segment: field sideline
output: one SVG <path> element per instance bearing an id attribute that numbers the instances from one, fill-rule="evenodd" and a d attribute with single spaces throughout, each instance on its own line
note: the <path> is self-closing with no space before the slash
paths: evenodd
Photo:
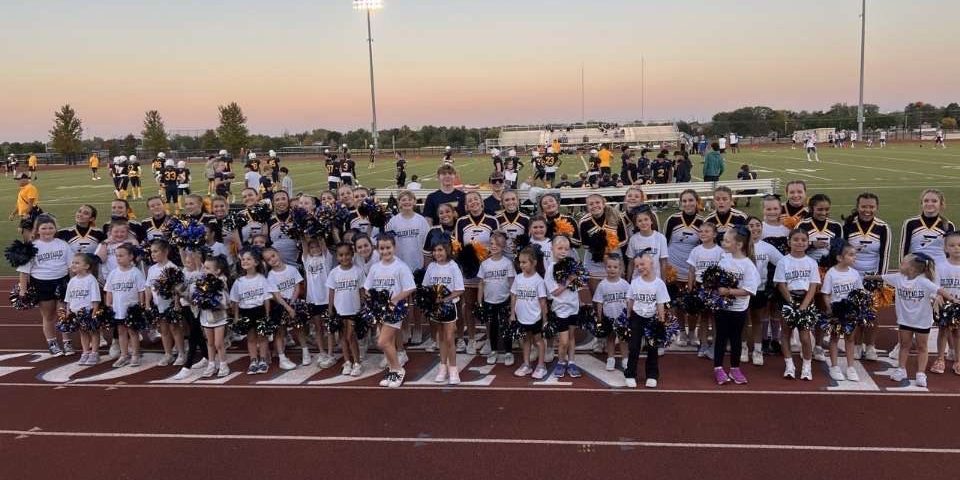
<path id="1" fill-rule="evenodd" d="M 743 149 L 739 154 L 726 154 L 726 170 L 722 179 L 733 179 L 741 164 L 749 164 L 761 178 L 779 177 L 783 182 L 792 179 L 805 179 L 810 193 L 827 193 L 834 202 L 832 217 L 837 218 L 851 210 L 857 193 L 870 190 L 881 198 L 880 217 L 890 223 L 894 230 L 893 258 L 897 257 L 900 229 L 904 219 L 918 213 L 920 192 L 926 188 L 938 188 L 944 191 L 948 202 L 947 216 L 951 218 L 950 201 L 960 198 L 960 149 L 935 150 L 926 143 L 922 149 L 913 143 L 870 149 L 863 148 L 839 150 L 820 146 L 821 163 L 807 163 L 803 149 L 775 148 Z M 57 216 L 62 226 L 72 224 L 74 210 L 81 204 L 93 204 L 99 211 L 98 223 L 104 223 L 109 217 L 109 204 L 113 197 L 113 187 L 106 170 L 101 168 L 102 181 L 91 181 L 89 169 L 80 167 L 41 167 L 37 183 L 43 209 Z M 281 162 L 291 170 L 295 191 L 316 193 L 326 188 L 326 178 L 320 159 L 298 160 Z M 361 184 L 371 187 L 394 186 L 394 163 L 391 155 L 379 159 L 374 169 L 368 169 L 367 159 L 358 157 L 358 176 Z M 458 155 L 455 165 L 466 183 L 484 183 L 493 165 L 487 155 Z M 408 182 L 412 175 L 420 175 L 425 189 L 436 189 L 435 173 L 439 157 L 409 157 L 407 166 Z M 560 171 L 573 177 L 584 168 L 577 156 L 565 155 Z M 17 189 L 16 182 L 9 180 L 0 185 L 0 198 L 7 199 L 7 213 L 12 209 Z M 0 244 L 7 245 L 16 235 L 14 222 L 5 221 L 0 230 Z M 192 164 L 195 191 L 206 193 L 202 164 Z M 132 201 L 137 216 L 142 218 L 146 213 L 145 201 Z M 158 193 L 151 180 L 145 178 L 144 197 Z M 741 202 L 740 208 L 755 214 L 760 212 L 756 200 L 748 209 Z M 694 176 L 701 173 L 701 157 L 694 156 Z M 12 274 L 12 269 L 3 261 L 0 274 Z M 521 171 L 521 178 L 531 170 L 527 168 Z M 237 193 L 240 185 L 234 184 Z"/>

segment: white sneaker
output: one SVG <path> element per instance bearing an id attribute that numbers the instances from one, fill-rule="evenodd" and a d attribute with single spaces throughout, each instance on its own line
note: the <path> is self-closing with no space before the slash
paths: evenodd
<path id="1" fill-rule="evenodd" d="M 475 339 L 471 339 L 468 343 L 465 352 L 466 353 L 470 355 L 475 355 L 477 352 L 477 348 Z"/>
<path id="2" fill-rule="evenodd" d="M 555 355 L 553 348 L 552 348 L 548 346 L 544 355 L 544 362 L 548 364 L 553 362 Z"/>
<path id="3" fill-rule="evenodd" d="M 193 364 L 194 365 L 190 368 L 193 369 L 205 369 L 209 363 L 208 359 L 204 358 L 201 358 L 201 360 Z"/>
<path id="4" fill-rule="evenodd" d="M 409 358 L 405 350 L 400 350 L 398 353 L 398 360 L 402 368 L 405 364 L 407 364 L 409 360 Z"/>
<path id="5" fill-rule="evenodd" d="M 178 372 L 173 378 L 176 380 L 183 380 L 189 377 L 191 372 L 190 373 L 190 369 L 186 368 L 181 368 Z"/>
<path id="6" fill-rule="evenodd" d="M 110 346 L 108 357 L 109 360 L 114 360 L 120 357 L 121 352 L 120 347 L 118 341 L 113 341 Z"/>
<path id="7" fill-rule="evenodd" d="M 456 352 L 458 353 L 462 353 L 466 351 L 466 342 L 462 339 L 464 338 L 458 338 L 456 342 Z"/>
<path id="8" fill-rule="evenodd" d="M 279 357 L 279 365 L 281 369 L 286 370 L 291 370 L 295 369 L 297 365 L 293 362 L 288 359 L 284 354 Z"/>
<path id="9" fill-rule="evenodd" d="M 746 363 L 750 361 L 749 353 L 749 349 L 746 343 L 743 343 L 741 347 L 740 362 L 742 363 Z"/>
<path id="10" fill-rule="evenodd" d="M 213 376 L 218 370 L 216 362 L 209 362 L 201 374 L 201 378 L 209 378 Z M 224 362 L 223 367 L 226 367 L 226 364 Z"/>
<path id="11" fill-rule="evenodd" d="M 890 376 L 891 380 L 895 382 L 901 382 L 907 378 L 906 369 L 902 368 L 896 368 Z"/>
<path id="12" fill-rule="evenodd" d="M 602 353 L 604 349 L 605 345 L 603 340 L 598 338 L 594 338 L 590 347 L 593 353 Z"/>
<path id="13" fill-rule="evenodd" d="M 506 353 L 503 358 L 504 358 L 503 362 L 505 366 L 509 366 L 508 367 L 513 365 L 515 361 L 514 356 L 512 353 Z"/>
<path id="14" fill-rule="evenodd" d="M 608 357 L 606 360 L 605 370 L 607 371 L 611 371 L 615 370 L 616 364 L 616 359 L 613 357 Z"/>
<path id="15" fill-rule="evenodd" d="M 805 380 L 811 381 L 813 377 L 812 372 L 812 365 L 809 361 L 804 361 L 802 365 L 800 379 Z"/>
<path id="16" fill-rule="evenodd" d="M 824 349 L 820 345 L 814 347 L 813 354 L 813 360 L 821 362 L 826 362 L 826 358 Z"/>
<path id="17" fill-rule="evenodd" d="M 900 346 L 898 343 L 893 349 L 892 348 L 888 354 L 888 357 L 895 360 L 898 359 Z"/>
<path id="18" fill-rule="evenodd" d="M 848 381 L 855 382 L 859 382 L 859 377 L 855 368 L 853 367 L 848 367 L 846 370 L 846 377 Z"/>
<path id="19" fill-rule="evenodd" d="M 187 355 L 183 353 L 179 353 L 176 357 L 172 363 L 172 365 L 177 366 L 181 366 L 185 365 Z"/>
<path id="20" fill-rule="evenodd" d="M 838 366 L 832 366 L 829 370 L 829 374 L 832 379 L 836 381 L 842 381 L 846 380 L 840 367 Z"/>
<path id="21" fill-rule="evenodd" d="M 761 366 L 764 364 L 764 360 L 763 353 L 760 351 L 754 351 L 751 356 L 752 364 L 756 366 Z"/>
<path id="22" fill-rule="evenodd" d="M 529 365 L 525 364 L 522 364 L 516 371 L 515 369 L 514 375 L 518 377 L 524 377 L 528 375 L 533 372 L 533 370 Z"/>
<path id="23" fill-rule="evenodd" d="M 497 363 L 498 357 L 497 353 L 495 352 L 490 352 L 487 354 L 486 363 L 489 365 L 493 365 Z"/>
<path id="24" fill-rule="evenodd" d="M 916 386 L 926 388 L 927 386 L 927 376 L 926 374 L 922 372 L 918 372 L 915 379 Z"/>
<path id="25" fill-rule="evenodd" d="M 784 378 L 795 379 L 796 377 L 796 372 L 795 363 L 790 359 L 785 362 L 785 369 L 783 375 Z"/>
<path id="26" fill-rule="evenodd" d="M 637 388 L 637 383 L 636 379 L 632 378 L 626 378 L 625 381 L 625 386 L 628 388 Z"/>
<path id="27" fill-rule="evenodd" d="M 868 345 L 864 353 L 864 359 L 871 361 L 877 361 L 879 357 L 876 348 L 872 345 Z"/>
<path id="28" fill-rule="evenodd" d="M 645 387 L 648 388 L 656 388 L 658 384 L 658 379 L 648 378 L 645 382 Z"/>
<path id="29" fill-rule="evenodd" d="M 621 366 L 625 371 L 628 366 L 628 359 L 625 355 L 621 360 Z"/>
<path id="30" fill-rule="evenodd" d="M 341 370 L 341 375 L 345 376 L 350 374 L 352 370 L 352 363 L 349 361 L 345 361 L 343 366 Z"/>
<path id="31" fill-rule="evenodd" d="M 162 367 L 169 366 L 173 359 L 174 358 L 170 355 L 164 355 L 158 362 L 158 366 Z"/>
<path id="32" fill-rule="evenodd" d="M 489 339 L 483 343 L 482 349 L 481 347 L 480 351 L 480 355 L 489 355 L 492 351 L 492 350 Z"/>
<path id="33" fill-rule="evenodd" d="M 320 368 L 327 368 L 331 367 L 335 365 L 337 361 L 334 356 L 328 354 L 324 354 L 324 357 L 320 360 L 319 365 Z"/>
<path id="34" fill-rule="evenodd" d="M 435 383 L 445 383 L 447 380 L 449 374 L 449 370 L 447 365 L 442 364 L 438 366 L 438 370 L 434 380 Z"/>
<path id="35" fill-rule="evenodd" d="M 708 344 L 705 349 L 705 357 L 710 360 L 714 360 L 714 345 L 712 344 Z"/>
<path id="36" fill-rule="evenodd" d="M 387 386 L 390 388 L 396 388 L 401 386 L 404 380 L 405 376 L 405 370 L 401 369 L 400 371 L 394 372 L 389 381 Z"/>
<path id="37" fill-rule="evenodd" d="M 355 377 L 359 377 L 362 373 L 363 372 L 363 368 L 362 364 L 358 362 L 359 363 L 354 363 L 350 372 L 350 376 Z"/>
<path id="38" fill-rule="evenodd" d="M 458 385 L 461 381 L 459 376 L 459 372 L 456 366 L 452 366 L 454 367 L 449 367 L 449 376 L 448 385 Z"/>
<path id="39" fill-rule="evenodd" d="M 309 366 L 311 363 L 312 358 L 311 357 L 309 348 L 302 348 L 302 358 L 301 365 L 304 366 Z"/>

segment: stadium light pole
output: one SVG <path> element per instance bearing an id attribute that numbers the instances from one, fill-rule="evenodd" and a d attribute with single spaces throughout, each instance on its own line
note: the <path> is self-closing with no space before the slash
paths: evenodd
<path id="1" fill-rule="evenodd" d="M 860 58 L 860 76 L 859 91 L 858 122 L 858 138 L 863 142 L 864 110 L 864 68 L 865 46 L 865 12 L 866 0 L 862 0 L 861 23 L 861 37 L 860 41 L 861 45 Z"/>
<path id="2" fill-rule="evenodd" d="M 383 8 L 383 0 L 352 0 L 354 10 L 361 10 L 365 11 L 367 24 L 368 36 L 367 40 L 368 44 L 370 82 L 372 115 L 372 126 L 373 148 L 375 152 L 379 148 L 378 137 L 375 94 L 374 71 L 372 45 L 371 11 L 378 10 Z"/>

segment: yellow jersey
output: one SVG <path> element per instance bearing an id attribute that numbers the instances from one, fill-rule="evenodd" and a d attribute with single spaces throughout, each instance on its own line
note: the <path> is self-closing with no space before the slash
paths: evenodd
<path id="1" fill-rule="evenodd" d="M 28 159 L 28 167 L 34 168 L 37 167 L 38 160 L 36 156 L 35 155 L 31 155 Z"/>
<path id="2" fill-rule="evenodd" d="M 18 216 L 24 216 L 28 215 L 32 207 L 38 204 L 39 198 L 39 194 L 35 185 L 31 184 L 27 184 L 19 189 L 16 202 Z"/>
<path id="3" fill-rule="evenodd" d="M 612 154 L 609 150 L 605 149 L 600 150 L 598 154 L 598 158 L 600 159 L 600 168 L 609 168 L 611 165 Z"/>
<path id="4" fill-rule="evenodd" d="M 89 158 L 90 169 L 91 168 L 99 168 L 99 157 L 94 155 Z"/>

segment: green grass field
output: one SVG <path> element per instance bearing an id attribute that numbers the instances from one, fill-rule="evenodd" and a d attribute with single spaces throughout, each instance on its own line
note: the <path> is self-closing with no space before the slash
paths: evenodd
<path id="1" fill-rule="evenodd" d="M 727 154 L 724 180 L 734 178 L 740 165 L 746 163 L 762 178 L 778 177 L 784 182 L 791 179 L 804 179 L 808 184 L 809 193 L 827 193 L 833 201 L 833 217 L 838 218 L 852 209 L 856 195 L 863 191 L 872 191 L 881 197 L 880 217 L 892 225 L 898 244 L 901 224 L 905 218 L 918 213 L 920 192 L 926 188 L 938 188 L 944 191 L 949 202 L 960 200 L 960 149 L 934 150 L 928 144 L 921 148 L 914 144 L 903 144 L 880 149 L 863 148 L 838 150 L 823 146 L 819 149 L 822 163 L 807 163 L 803 149 L 745 149 L 739 154 Z M 40 191 L 42 208 L 60 219 L 62 226 L 73 224 L 73 213 L 80 204 L 93 204 L 100 212 L 98 223 L 104 223 L 109 216 L 109 204 L 113 197 L 113 187 L 105 171 L 101 170 L 102 181 L 92 182 L 87 168 L 58 168 L 41 166 L 37 185 Z M 293 176 L 295 191 L 316 193 L 326 188 L 326 178 L 321 161 L 314 159 L 284 161 Z M 357 170 L 361 184 L 372 187 L 394 186 L 394 164 L 392 157 L 380 159 L 374 169 L 369 169 L 365 159 L 360 159 Z M 456 157 L 456 166 L 466 184 L 485 182 L 492 166 L 488 156 Z M 440 159 L 410 157 L 408 161 L 408 182 L 412 175 L 420 175 L 425 189 L 435 189 L 438 185 L 434 175 Z M 12 179 L 0 185 L 0 198 L 6 199 L 8 213 L 13 207 L 17 186 Z M 560 171 L 574 176 L 583 168 L 578 158 L 567 154 Z M 6 222 L 0 229 L 0 244 L 7 245 L 16 235 L 16 222 Z M 138 217 L 146 215 L 145 201 L 132 202 Z M 151 180 L 145 179 L 144 195 L 157 194 Z M 195 191 L 206 192 L 205 180 L 194 180 Z M 700 175 L 701 157 L 694 155 L 694 175 Z M 10 274 L 13 270 L 3 261 L 0 274 Z M 741 201 L 741 208 L 758 214 L 758 201 L 750 208 L 744 208 Z M 193 171 L 202 175 L 202 164 L 194 164 Z M 530 172 L 526 168 L 520 176 Z"/>

